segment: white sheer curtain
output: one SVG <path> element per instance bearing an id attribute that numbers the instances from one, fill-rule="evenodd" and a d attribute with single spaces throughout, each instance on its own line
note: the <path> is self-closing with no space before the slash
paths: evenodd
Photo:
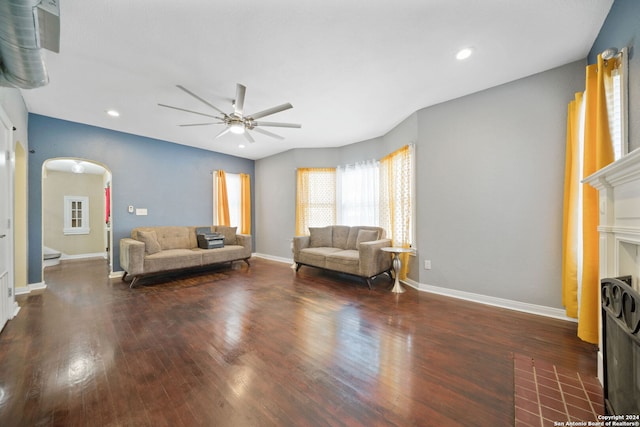
<path id="1" fill-rule="evenodd" d="M 351 165 L 339 166 L 336 171 L 337 189 L 337 218 L 338 224 L 351 226 L 362 225 L 379 225 L 379 162 L 372 160 Z"/>

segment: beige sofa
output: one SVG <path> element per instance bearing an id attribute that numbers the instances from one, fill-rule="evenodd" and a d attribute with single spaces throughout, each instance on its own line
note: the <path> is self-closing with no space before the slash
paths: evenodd
<path id="1" fill-rule="evenodd" d="M 132 276 L 131 288 L 142 275 L 144 275 L 204 266 L 241 260 L 248 264 L 252 251 L 252 240 L 250 235 L 236 234 L 236 227 L 210 226 L 211 231 L 224 234 L 224 247 L 212 249 L 200 249 L 197 244 L 196 229 L 202 227 L 188 226 L 157 226 L 155 227 L 142 227 L 134 228 L 131 232 L 131 238 L 124 238 L 120 240 L 120 264 L 124 271 L 123 280 L 128 276 Z"/>
<path id="2" fill-rule="evenodd" d="M 391 246 L 391 240 L 385 238 L 384 228 L 369 226 L 348 226 L 335 225 L 319 228 L 309 227 L 310 235 L 293 237 L 293 253 L 297 271 L 304 265 L 340 272 L 365 278 L 370 289 L 372 278 L 382 273 L 386 273 L 391 277 L 392 260 L 390 254 L 380 250 L 380 248 Z"/>

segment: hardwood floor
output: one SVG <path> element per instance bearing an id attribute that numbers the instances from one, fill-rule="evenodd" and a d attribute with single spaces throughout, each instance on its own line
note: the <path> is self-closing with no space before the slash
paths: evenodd
<path id="1" fill-rule="evenodd" d="M 285 264 L 254 258 L 249 269 L 244 263 L 204 272 L 141 280 L 139 288 L 131 289 L 118 279 L 109 280 L 105 261 L 68 262 L 46 270 L 48 289 L 17 298 L 22 310 L 0 333 L 0 426 L 116 426 L 120 425 L 189 426 L 513 426 L 513 353 L 518 353 L 595 376 L 596 348 L 576 338 L 576 324 L 472 303 L 408 289 L 404 295 L 390 294 L 391 281 L 385 277 L 376 278 L 372 291 L 360 280 L 303 267 L 297 275 Z"/>

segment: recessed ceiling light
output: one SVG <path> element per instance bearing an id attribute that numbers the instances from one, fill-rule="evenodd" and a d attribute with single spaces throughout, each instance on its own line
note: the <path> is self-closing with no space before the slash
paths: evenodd
<path id="1" fill-rule="evenodd" d="M 239 143 L 238 148 L 242 149 L 245 148 L 245 145 L 243 144 L 240 144 Z"/>
<path id="2" fill-rule="evenodd" d="M 456 55 L 456 59 L 461 60 L 467 59 L 468 58 L 472 55 L 473 51 L 473 49 L 471 48 L 462 48 Z"/>
<path id="3" fill-rule="evenodd" d="M 120 114 L 117 110 L 111 109 L 110 109 L 106 111 L 107 114 L 112 117 L 119 117 L 120 115 Z"/>

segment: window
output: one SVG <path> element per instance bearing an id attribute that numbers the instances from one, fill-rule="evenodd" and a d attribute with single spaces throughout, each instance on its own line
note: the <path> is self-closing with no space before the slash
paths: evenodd
<path id="1" fill-rule="evenodd" d="M 380 166 L 378 161 L 369 161 L 351 165 L 341 166 L 337 168 L 337 198 L 338 202 L 337 209 L 337 221 L 339 224 L 352 226 L 359 225 L 367 225 L 374 226 L 379 224 L 379 172 Z"/>
<path id="2" fill-rule="evenodd" d="M 297 172 L 296 228 L 296 235 L 304 235 L 309 234 L 308 227 L 316 227 L 336 224 L 336 168 L 300 168 Z"/>
<path id="3" fill-rule="evenodd" d="M 414 162 L 414 146 L 408 145 L 382 158 L 381 160 L 380 183 L 381 192 L 380 199 L 380 224 L 387 232 L 387 237 L 392 238 L 394 246 L 409 247 L 414 244 L 415 205 L 414 200 L 415 185 Z"/>
<path id="4" fill-rule="evenodd" d="M 415 240 L 415 205 L 414 201 L 415 185 L 414 149 L 412 145 L 408 145 L 379 160 L 334 168 L 300 168 L 297 173 L 296 228 L 296 235 L 308 235 L 308 228 L 335 224 L 350 225 L 375 225 L 383 227 L 395 246 L 411 247 Z"/>
<path id="5" fill-rule="evenodd" d="M 614 152 L 614 159 L 617 160 L 628 153 L 627 138 L 626 134 L 628 117 L 627 100 L 626 94 L 628 93 L 627 87 L 628 75 L 628 50 L 625 48 L 615 56 L 608 61 L 615 61 L 610 78 L 605 78 L 605 88 L 607 103 L 607 112 L 609 119 L 609 130 Z"/>
<path id="6" fill-rule="evenodd" d="M 63 232 L 65 235 L 86 234 L 90 234 L 89 219 L 89 201 L 88 197 L 80 196 L 64 196 L 64 225 Z"/>
<path id="7" fill-rule="evenodd" d="M 222 171 L 213 171 L 213 224 L 234 226 L 238 227 L 238 232 L 244 234 L 251 234 L 251 219 L 250 212 L 251 208 L 250 193 L 250 178 L 248 174 L 239 173 L 241 174 L 226 173 Z M 229 224 L 224 224 L 223 215 L 218 208 L 226 203 L 228 210 Z M 220 183 L 221 177 L 224 177 L 225 186 L 223 191 Z M 220 191 L 224 192 L 226 197 L 221 197 Z"/>
<path id="8" fill-rule="evenodd" d="M 226 176 L 227 194 L 229 211 L 230 226 L 240 226 L 241 201 L 240 178 L 240 174 L 227 173 Z"/>

